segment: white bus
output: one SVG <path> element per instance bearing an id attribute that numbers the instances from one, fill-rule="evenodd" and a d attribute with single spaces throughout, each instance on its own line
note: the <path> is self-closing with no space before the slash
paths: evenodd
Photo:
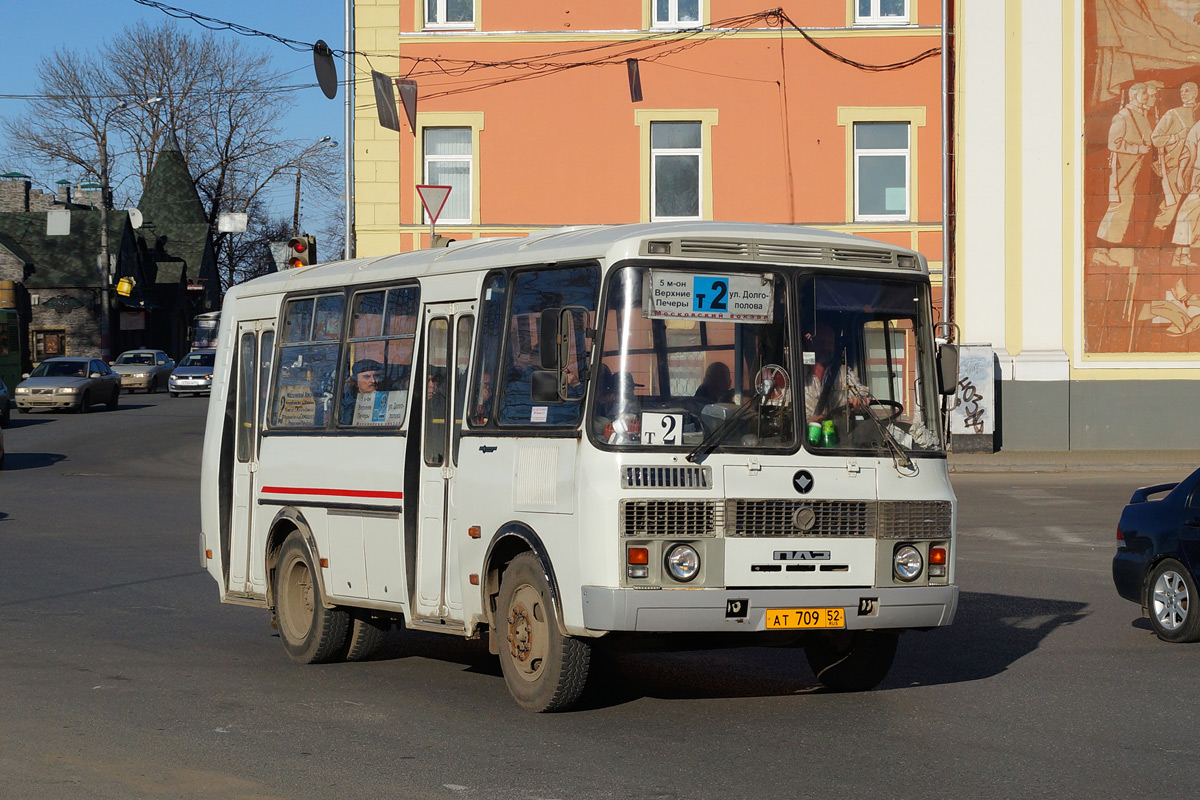
<path id="1" fill-rule="evenodd" d="M 781 225 L 683 222 L 559 229 L 524 238 L 471 240 L 436 249 L 282 271 L 232 288 L 224 301 L 203 455 L 201 558 L 225 602 L 269 608 L 287 654 L 300 663 L 363 659 L 375 651 L 392 625 L 488 640 L 517 704 L 537 712 L 569 708 L 580 697 L 596 647 L 765 644 L 801 645 L 820 682 L 839 691 L 873 689 L 891 667 L 899 632 L 948 625 L 955 614 L 955 500 L 948 477 L 939 393 L 954 391 L 954 348 L 935 349 L 927 262 L 914 251 L 840 234 Z"/>

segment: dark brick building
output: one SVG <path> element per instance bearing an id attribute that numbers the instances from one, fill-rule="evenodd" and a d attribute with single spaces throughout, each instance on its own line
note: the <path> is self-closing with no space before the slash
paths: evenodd
<path id="1" fill-rule="evenodd" d="M 220 290 L 211 235 L 201 202 L 174 137 L 158 155 L 137 213 L 110 209 L 108 219 L 112 282 L 109 293 L 112 353 L 144 345 L 160 348 L 179 358 L 187 348 L 187 324 L 195 314 L 219 308 Z M 62 186 L 55 195 L 34 189 L 28 176 L 10 173 L 0 176 L 0 282 L 11 280 L 21 319 L 23 360 L 26 368 L 53 355 L 99 355 L 101 351 L 100 190 L 81 187 L 72 199 L 70 187 Z M 117 294 L 120 283 L 129 294 Z"/>

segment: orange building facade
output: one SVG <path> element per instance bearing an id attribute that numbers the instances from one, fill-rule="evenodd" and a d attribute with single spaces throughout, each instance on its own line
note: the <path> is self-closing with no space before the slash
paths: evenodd
<path id="1" fill-rule="evenodd" d="M 435 231 L 452 239 L 521 235 L 545 227 L 689 218 L 802 224 L 848 232 L 917 249 L 928 256 L 938 284 L 942 265 L 942 147 L 941 2 L 937 0 L 812 0 L 772 10 L 746 0 L 623 0 L 615 2 L 515 3 L 478 0 L 355 0 L 354 22 L 356 93 L 354 130 L 353 231 L 357 256 L 377 255 L 429 246 L 430 228 L 415 186 L 433 184 L 453 186 Z M 399 132 L 380 126 L 370 72 L 417 82 L 415 126 L 398 102 Z M 633 85 L 633 59 L 640 85 Z M 881 71 L 872 68 L 914 62 Z"/>

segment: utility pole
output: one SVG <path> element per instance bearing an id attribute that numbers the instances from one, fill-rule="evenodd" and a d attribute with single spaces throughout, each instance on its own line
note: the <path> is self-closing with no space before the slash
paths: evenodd
<path id="1" fill-rule="evenodd" d="M 297 167 L 296 181 L 295 186 L 294 212 L 293 217 L 293 236 L 298 236 L 300 232 L 299 225 L 300 202 L 301 180 L 302 169 Z"/>
<path id="2" fill-rule="evenodd" d="M 103 117 L 100 134 L 99 148 L 100 164 L 100 252 L 98 260 L 101 301 L 100 317 L 101 339 L 101 356 L 103 361 L 108 362 L 112 357 L 111 342 L 111 315 L 110 294 L 111 272 L 109 249 L 109 238 L 108 217 L 110 190 L 107 138 L 107 128 L 111 119 L 116 113 L 134 108 L 143 108 L 153 106 L 161 102 L 162 97 L 153 97 L 131 106 L 123 99 Z"/>

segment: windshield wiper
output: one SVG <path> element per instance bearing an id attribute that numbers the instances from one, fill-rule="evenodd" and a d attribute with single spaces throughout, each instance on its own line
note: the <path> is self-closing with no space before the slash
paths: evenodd
<path id="1" fill-rule="evenodd" d="M 751 408 L 758 408 L 765 394 L 756 390 L 749 400 L 736 410 L 710 433 L 691 451 L 686 456 L 687 461 L 694 463 L 709 453 L 724 440 L 726 433 L 732 428 L 733 424 L 746 415 Z"/>

